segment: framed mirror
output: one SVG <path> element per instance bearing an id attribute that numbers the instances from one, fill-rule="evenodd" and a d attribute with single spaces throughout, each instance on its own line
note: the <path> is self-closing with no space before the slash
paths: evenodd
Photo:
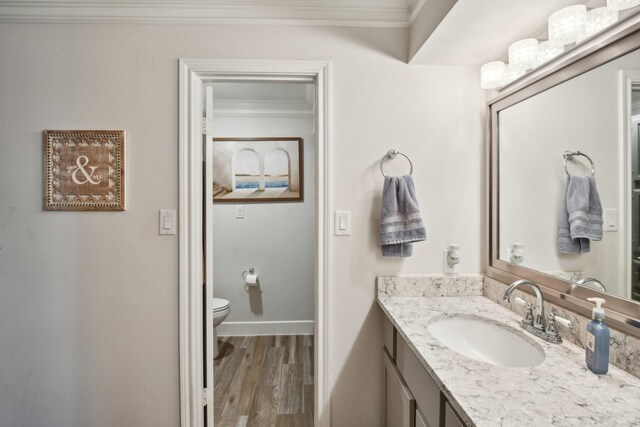
<path id="1" fill-rule="evenodd" d="M 640 17 L 637 12 L 628 16 L 613 27 L 576 47 L 513 84 L 488 103 L 487 121 L 490 173 L 490 257 L 486 275 L 507 283 L 522 278 L 533 280 L 541 286 L 547 300 L 589 316 L 593 305 L 585 299 L 596 295 L 605 298 L 610 326 L 636 336 L 640 336 Z"/>

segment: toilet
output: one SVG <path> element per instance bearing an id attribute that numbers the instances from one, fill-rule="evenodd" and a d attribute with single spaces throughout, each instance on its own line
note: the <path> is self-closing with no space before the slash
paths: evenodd
<path id="1" fill-rule="evenodd" d="M 213 304 L 212 302 L 213 310 L 213 327 L 214 325 L 213 334 L 213 358 L 217 357 L 219 352 L 217 335 L 216 328 L 220 323 L 224 321 L 230 312 L 230 305 L 229 301 L 224 299 L 218 298 L 213 298 Z"/>

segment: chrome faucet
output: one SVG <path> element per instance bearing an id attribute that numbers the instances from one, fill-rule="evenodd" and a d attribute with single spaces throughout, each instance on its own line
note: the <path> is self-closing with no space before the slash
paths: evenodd
<path id="1" fill-rule="evenodd" d="M 533 313 L 534 306 L 520 298 L 515 298 L 515 302 L 525 307 L 525 316 L 521 323 L 521 327 L 534 335 L 539 337 L 549 342 L 557 343 L 561 343 L 562 340 L 557 331 L 556 321 L 561 324 L 572 329 L 572 323 L 568 320 L 557 316 L 553 310 L 549 315 L 545 326 L 544 300 L 543 295 L 538 285 L 528 280 L 523 279 L 514 282 L 508 287 L 503 296 L 503 300 L 511 303 L 511 295 L 514 289 L 521 285 L 529 285 L 534 291 L 536 296 L 535 317 Z"/>
<path id="2" fill-rule="evenodd" d="M 543 305 L 544 301 L 542 293 L 538 285 L 533 282 L 523 279 L 514 282 L 508 287 L 503 296 L 503 300 L 510 302 L 512 291 L 517 287 L 521 285 L 528 285 L 533 288 L 536 296 L 536 313 L 535 318 L 532 323 L 534 328 L 539 329 L 544 331 L 545 328 L 544 323 L 544 307 Z"/>
<path id="3" fill-rule="evenodd" d="M 606 289 L 604 285 L 598 279 L 592 278 L 583 278 L 579 280 L 576 282 L 580 285 L 594 289 L 599 291 L 606 292 Z M 587 285 L 587 283 L 591 283 L 594 285 Z"/>

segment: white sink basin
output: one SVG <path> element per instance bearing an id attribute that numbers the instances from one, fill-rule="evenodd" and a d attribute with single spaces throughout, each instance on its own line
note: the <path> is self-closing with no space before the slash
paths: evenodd
<path id="1" fill-rule="evenodd" d="M 546 358 L 542 347 L 526 336 L 520 331 L 490 319 L 472 315 L 458 314 L 451 317 L 447 317 L 436 320 L 428 326 L 428 330 L 436 339 L 449 348 L 465 356 L 495 365 L 507 367 L 531 367 L 539 364 Z"/>

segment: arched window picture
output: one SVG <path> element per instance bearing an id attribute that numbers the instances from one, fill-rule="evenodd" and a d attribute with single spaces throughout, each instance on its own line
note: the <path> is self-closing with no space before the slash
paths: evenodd
<path id="1" fill-rule="evenodd" d="M 262 202 L 285 201 L 303 201 L 303 139 L 295 137 L 276 137 L 272 138 L 213 138 L 213 202 Z"/>

